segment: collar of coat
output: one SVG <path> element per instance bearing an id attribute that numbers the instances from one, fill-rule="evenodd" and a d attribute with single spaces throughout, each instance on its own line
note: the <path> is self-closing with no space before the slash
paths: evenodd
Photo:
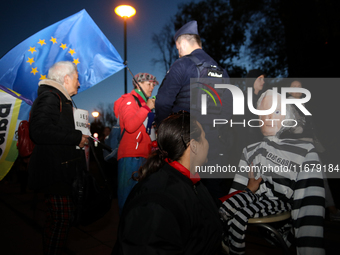
<path id="1" fill-rule="evenodd" d="M 37 84 L 40 86 L 41 85 L 47 85 L 53 87 L 57 89 L 62 93 L 63 93 L 66 98 L 71 101 L 72 101 L 71 98 L 66 89 L 63 85 L 53 80 L 47 79 L 45 79 L 41 81 Z"/>
<path id="2" fill-rule="evenodd" d="M 195 184 L 200 181 L 200 177 L 198 173 L 196 172 L 193 176 L 188 169 L 178 162 L 177 161 L 173 161 L 168 158 L 166 158 L 165 161 L 171 166 L 177 170 L 192 181 L 193 184 Z"/>

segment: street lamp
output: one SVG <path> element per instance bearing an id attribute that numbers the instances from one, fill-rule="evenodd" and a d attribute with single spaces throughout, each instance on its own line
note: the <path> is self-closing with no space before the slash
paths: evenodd
<path id="1" fill-rule="evenodd" d="M 121 5 L 115 8 L 115 13 L 119 16 L 123 18 L 124 22 L 124 63 L 126 66 L 127 62 L 127 46 L 126 48 L 127 42 L 127 20 L 128 18 L 133 16 L 136 14 L 136 10 L 131 6 L 127 5 Z M 127 70 L 125 67 L 124 71 L 125 79 L 125 93 L 127 93 Z"/>
<path id="2" fill-rule="evenodd" d="M 99 112 L 98 111 L 94 111 L 93 110 L 92 115 L 94 118 L 94 119 L 96 123 L 96 119 L 99 115 Z"/>
<path id="3" fill-rule="evenodd" d="M 99 112 L 97 111 L 93 111 L 92 114 L 93 117 L 96 118 L 99 116 Z"/>

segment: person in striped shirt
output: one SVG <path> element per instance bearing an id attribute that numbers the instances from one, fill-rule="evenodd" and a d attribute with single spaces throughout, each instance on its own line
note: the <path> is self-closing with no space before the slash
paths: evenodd
<path id="1" fill-rule="evenodd" d="M 225 200 L 219 210 L 222 219 L 227 225 L 225 240 L 230 250 L 230 254 L 245 254 L 245 232 L 249 218 L 266 216 L 291 210 L 292 224 L 294 229 L 295 243 L 299 255 L 325 254 L 323 239 L 323 224 L 325 212 L 325 192 L 322 172 L 310 169 L 314 165 L 320 164 L 320 160 L 313 144 L 308 142 L 295 139 L 279 139 L 280 135 L 293 124 L 294 116 L 290 105 L 286 106 L 286 115 L 282 115 L 280 97 L 277 92 L 278 101 L 276 110 L 272 114 L 260 116 L 263 123 L 261 130 L 264 136 L 264 140 L 248 146 L 244 149 L 239 165 L 239 172 L 235 176 L 230 191 L 231 198 Z M 272 90 L 267 90 L 258 100 L 257 106 L 258 110 L 268 110 L 272 105 L 272 100 L 275 95 Z"/>

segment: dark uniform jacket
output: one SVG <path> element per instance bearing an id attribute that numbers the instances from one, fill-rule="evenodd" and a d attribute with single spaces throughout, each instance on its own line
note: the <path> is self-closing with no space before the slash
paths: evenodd
<path id="1" fill-rule="evenodd" d="M 200 181 L 195 184 L 187 177 L 167 163 L 161 169 L 136 185 L 130 194 L 123 210 L 118 231 L 118 236 L 116 245 L 112 254 L 184 254 L 193 255 L 216 254 L 220 247 L 222 235 L 222 227 L 216 204 L 205 187 Z"/>
<path id="2" fill-rule="evenodd" d="M 185 56 L 176 60 L 167 73 L 158 91 L 155 103 L 156 119 L 158 126 L 160 122 L 167 117 L 173 112 L 175 113 L 181 110 L 190 111 L 190 78 L 198 78 L 198 73 L 196 65 L 190 58 Z M 198 60 L 207 62 L 213 65 L 218 66 L 217 62 L 209 56 L 206 52 L 201 49 L 196 49 L 190 54 L 195 56 Z M 224 77 L 229 77 L 226 71 L 224 69 Z"/>
<path id="3" fill-rule="evenodd" d="M 70 195 L 72 190 L 72 184 L 76 176 L 76 164 L 80 163 L 81 151 L 75 148 L 80 143 L 82 136 L 81 131 L 75 129 L 72 102 L 70 97 L 62 85 L 52 80 L 44 80 L 39 83 L 38 96 L 34 102 L 31 110 L 30 125 L 30 137 L 36 145 L 32 154 L 29 165 L 29 185 L 31 189 L 38 190 L 51 194 L 62 195 Z"/>

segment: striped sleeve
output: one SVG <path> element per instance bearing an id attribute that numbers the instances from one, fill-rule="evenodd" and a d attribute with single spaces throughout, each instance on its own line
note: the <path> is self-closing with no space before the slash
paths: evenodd
<path id="1" fill-rule="evenodd" d="M 311 255 L 316 254 L 320 255 L 325 254 L 323 235 L 323 227 L 325 212 L 325 195 L 323 177 L 321 172 L 312 171 L 308 166 L 312 163 L 320 163 L 317 153 L 312 150 L 307 154 L 303 163 L 302 164 L 302 168 L 297 177 L 294 194 L 291 214 L 292 216 L 298 254 L 306 254 Z"/>
<path id="2" fill-rule="evenodd" d="M 238 172 L 234 177 L 229 193 L 230 194 L 236 191 L 240 190 L 244 190 L 248 183 L 248 174 L 242 173 L 239 171 Z M 247 149 L 245 148 L 244 147 L 243 151 L 238 168 L 238 170 L 239 170 L 246 167 L 249 166 L 247 159 Z"/>

